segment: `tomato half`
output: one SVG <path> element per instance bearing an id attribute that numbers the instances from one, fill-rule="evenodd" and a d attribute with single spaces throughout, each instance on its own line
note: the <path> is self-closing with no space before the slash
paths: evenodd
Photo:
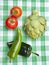
<path id="1" fill-rule="evenodd" d="M 20 7 L 16 6 L 11 9 L 10 14 L 15 16 L 17 18 L 21 16 L 22 15 L 22 11 Z"/>
<path id="2" fill-rule="evenodd" d="M 7 18 L 6 21 L 6 27 L 10 29 L 13 29 L 17 27 L 18 25 L 18 20 L 17 22 L 16 17 L 12 16 L 11 16 Z"/>

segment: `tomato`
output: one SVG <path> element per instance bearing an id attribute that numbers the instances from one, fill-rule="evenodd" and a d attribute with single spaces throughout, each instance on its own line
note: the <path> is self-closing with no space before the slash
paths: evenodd
<path id="1" fill-rule="evenodd" d="M 6 27 L 10 29 L 13 29 L 17 27 L 18 25 L 18 20 L 17 22 L 16 17 L 12 16 L 11 16 L 7 18 L 6 21 Z"/>
<path id="2" fill-rule="evenodd" d="M 13 15 L 17 18 L 21 16 L 22 14 L 22 12 L 21 8 L 20 8 L 17 6 L 16 6 L 12 8 L 10 12 L 11 15 Z"/>

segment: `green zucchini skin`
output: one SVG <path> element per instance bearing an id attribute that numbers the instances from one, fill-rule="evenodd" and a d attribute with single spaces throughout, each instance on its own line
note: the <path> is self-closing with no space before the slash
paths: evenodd
<path id="1" fill-rule="evenodd" d="M 22 39 L 22 35 L 20 29 L 18 27 L 17 32 L 17 37 L 14 39 L 13 44 L 8 52 L 8 54 L 7 54 L 10 59 L 11 62 L 11 58 L 12 59 L 16 58 L 20 50 L 21 46 Z"/>

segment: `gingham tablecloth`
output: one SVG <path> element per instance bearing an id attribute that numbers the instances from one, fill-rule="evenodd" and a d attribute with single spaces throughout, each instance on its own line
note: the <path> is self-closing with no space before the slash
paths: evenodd
<path id="1" fill-rule="evenodd" d="M 0 0 L 0 65 L 49 65 L 49 0 Z M 32 51 L 39 53 L 40 56 L 38 58 L 36 55 L 32 54 L 31 55 L 29 58 L 25 58 L 19 55 L 17 57 L 14 61 L 13 59 L 11 63 L 9 63 L 9 58 L 7 57 L 7 53 L 9 49 L 8 50 L 7 43 L 7 42 L 12 41 L 14 36 L 15 36 L 15 30 L 8 30 L 5 25 L 5 21 L 6 19 L 10 14 L 10 10 L 13 6 L 17 6 L 16 5 L 20 7 L 21 9 L 22 7 L 23 14 L 22 12 L 22 16 L 18 19 L 19 25 L 18 25 L 20 28 L 22 32 L 22 37 L 23 37 L 22 41 L 26 42 L 26 43 L 31 45 L 32 47 Z M 30 38 L 24 33 L 23 26 L 24 23 L 26 18 L 27 18 L 27 16 L 31 15 L 32 10 L 34 10 L 34 9 L 39 11 L 39 13 L 40 15 L 45 17 L 47 21 L 46 23 L 47 23 L 46 31 L 44 32 L 43 36 L 39 37 L 38 39 L 34 40 Z"/>

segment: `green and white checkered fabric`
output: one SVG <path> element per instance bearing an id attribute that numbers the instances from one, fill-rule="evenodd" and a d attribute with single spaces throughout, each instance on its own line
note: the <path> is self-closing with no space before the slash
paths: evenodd
<path id="1" fill-rule="evenodd" d="M 49 0 L 0 0 L 0 65 L 49 65 Z M 40 56 L 38 57 L 33 54 L 30 54 L 32 55 L 28 58 L 25 58 L 19 55 L 18 54 L 17 58 L 10 63 L 9 62 L 9 58 L 7 56 L 8 49 L 7 44 L 7 42 L 12 41 L 14 36 L 15 36 L 14 32 L 15 34 L 15 30 L 8 30 L 5 25 L 5 21 L 6 19 L 10 14 L 10 9 L 14 6 L 20 6 L 18 7 L 22 8 L 23 14 L 22 12 L 22 16 L 18 19 L 20 29 L 22 30 L 22 37 L 23 37 L 22 41 L 26 42 L 26 43 L 31 45 L 32 47 L 32 51 L 39 53 Z M 25 20 L 27 17 L 28 16 L 31 14 L 32 10 L 34 10 L 34 9 L 38 10 L 40 14 L 40 15 L 45 17 L 47 21 L 47 25 L 45 33 L 44 32 L 43 36 L 39 37 L 38 39 L 34 40 L 30 38 L 25 34 L 23 29 L 23 25 L 25 21 Z"/>

